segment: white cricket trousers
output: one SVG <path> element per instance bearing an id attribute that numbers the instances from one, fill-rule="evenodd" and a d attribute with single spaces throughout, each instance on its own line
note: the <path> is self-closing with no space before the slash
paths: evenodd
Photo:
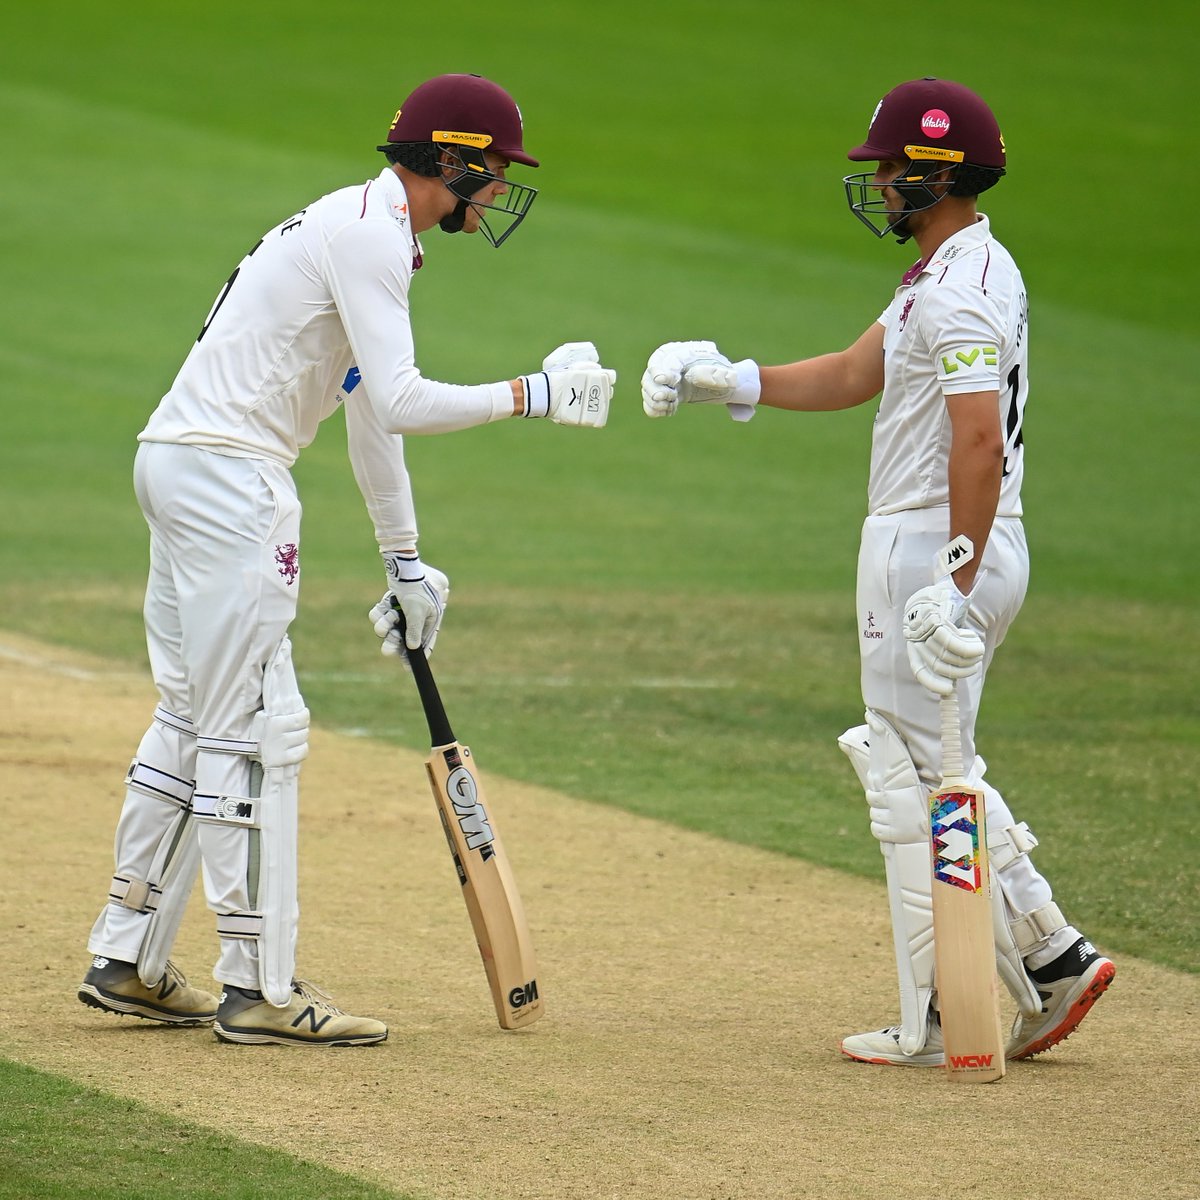
<path id="1" fill-rule="evenodd" d="M 915 591 L 933 582 L 934 555 L 949 541 L 949 512 L 943 507 L 868 517 L 863 526 L 858 564 L 857 605 L 862 697 L 866 706 L 887 718 L 903 738 L 923 783 L 931 789 L 941 781 L 941 744 L 938 699 L 917 682 L 908 660 L 903 625 L 905 603 Z M 967 624 L 985 640 L 984 668 L 959 684 L 964 763 L 969 767 L 975 757 L 975 727 L 988 667 L 1025 599 L 1029 570 L 1028 551 L 1021 519 L 997 517 L 984 550 Z M 1036 911 L 1052 899 L 1050 887 L 1025 854 L 1005 874 L 1005 892 L 1020 912 Z M 970 780 L 985 792 L 988 828 L 1003 829 L 1016 823 L 1001 793 L 985 779 Z M 1069 925 L 1028 957 L 1032 966 L 1042 965 L 1070 946 L 1079 934 Z"/>
<path id="2" fill-rule="evenodd" d="M 149 766 L 196 783 L 197 792 L 249 796 L 250 760 L 242 755 L 195 752 L 195 736 L 250 741 L 252 722 L 262 705 L 263 670 L 295 617 L 299 587 L 300 505 L 291 476 L 283 465 L 266 459 L 227 456 L 192 446 L 143 442 L 136 453 L 134 489 L 150 529 L 150 566 L 144 609 L 148 654 L 161 705 L 189 733 L 174 735 L 160 720 L 151 725 L 138 751 L 158 758 Z M 204 887 L 209 908 L 218 915 L 250 910 L 250 835 L 245 829 L 197 821 Z M 178 815 L 161 801 L 130 788 L 118 823 L 115 842 L 116 874 L 146 881 L 156 851 Z M 90 952 L 135 962 L 151 916 L 109 901 L 100 914 L 88 943 Z M 222 936 L 214 979 L 248 989 L 260 987 L 255 942 Z"/>

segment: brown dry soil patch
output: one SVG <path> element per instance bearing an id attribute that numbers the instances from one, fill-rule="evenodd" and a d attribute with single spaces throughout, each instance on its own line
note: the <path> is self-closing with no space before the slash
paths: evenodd
<path id="1" fill-rule="evenodd" d="M 497 1027 L 418 755 L 316 731 L 302 783 L 300 972 L 332 990 L 342 1006 L 387 1020 L 391 1039 L 375 1049 L 313 1051 L 221 1046 L 208 1030 L 172 1030 L 83 1008 L 73 994 L 88 961 L 83 943 L 111 872 L 111 839 L 124 770 L 154 702 L 147 679 L 3 633 L 0 637 L 0 780 L 6 811 L 0 856 L 5 884 L 0 1054 L 254 1142 L 366 1177 L 406 1193 L 435 1198 L 911 1198 L 955 1193 L 982 1200 L 1200 1197 L 1200 1106 L 1195 1078 L 1200 979 L 1122 956 L 1116 983 L 1074 1039 L 989 1086 L 950 1086 L 937 1071 L 858 1066 L 838 1056 L 840 1035 L 886 1022 L 895 1008 L 883 887 L 486 774 L 486 747 L 476 747 L 536 935 L 547 1016 L 527 1032 L 503 1034 Z M 215 945 L 208 914 L 196 894 L 175 955 L 198 984 L 207 981 Z"/>

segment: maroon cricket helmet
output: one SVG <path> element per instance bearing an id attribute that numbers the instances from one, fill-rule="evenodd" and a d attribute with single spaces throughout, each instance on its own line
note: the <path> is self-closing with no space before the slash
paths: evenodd
<path id="1" fill-rule="evenodd" d="M 398 110 L 387 135 L 387 143 L 446 143 L 469 146 L 478 151 L 490 150 L 514 162 L 537 168 L 540 162 L 524 151 L 522 118 L 519 108 L 509 93 L 497 84 L 476 74 L 445 74 L 427 81 L 415 89 Z"/>
<path id="2" fill-rule="evenodd" d="M 997 121 L 989 106 L 975 93 L 960 83 L 929 77 L 900 84 L 885 95 L 876 108 L 865 142 L 849 151 L 847 157 L 852 161 L 913 160 L 931 159 L 947 163 L 957 162 L 1002 169 L 1006 166 L 1004 141 Z"/>

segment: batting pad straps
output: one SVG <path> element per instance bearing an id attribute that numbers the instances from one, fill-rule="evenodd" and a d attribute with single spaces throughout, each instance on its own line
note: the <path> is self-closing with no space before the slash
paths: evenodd
<path id="1" fill-rule="evenodd" d="M 206 751 L 215 753 L 238 754 L 245 756 L 256 756 L 260 747 L 257 739 L 248 740 L 200 736 L 196 739 L 198 751 Z"/>
<path id="2" fill-rule="evenodd" d="M 222 937 L 237 938 L 258 941 L 261 937 L 264 917 L 263 913 L 254 911 L 242 911 L 226 914 L 218 914 L 216 922 L 218 935 Z"/>
<path id="3" fill-rule="evenodd" d="M 175 806 L 186 811 L 191 802 L 194 790 L 194 781 L 183 779 L 172 773 L 135 758 L 129 766 L 124 782 L 126 787 Z"/>
<path id="4" fill-rule="evenodd" d="M 168 728 L 195 738 L 197 732 L 195 724 L 187 718 L 171 712 L 160 704 L 155 709 L 153 715 L 154 720 Z"/>
<path id="5" fill-rule="evenodd" d="M 991 869 L 998 872 L 1003 870 L 1038 846 L 1038 839 L 1032 834 L 1027 823 L 1022 823 L 998 830 L 988 830 L 988 852 Z"/>
<path id="6" fill-rule="evenodd" d="M 195 818 L 198 822 L 225 824 L 252 829 L 258 828 L 259 797 L 240 793 L 254 788 L 255 766 L 250 766 L 248 779 L 245 761 L 254 759 L 259 749 L 257 741 L 200 736 L 197 741 L 200 755 L 220 755 L 220 758 L 202 759 L 208 766 L 202 773 L 202 781 L 208 788 L 219 787 L 220 791 L 196 791 L 192 805 Z"/>
<path id="7" fill-rule="evenodd" d="M 161 893 L 159 889 L 147 881 L 138 880 L 128 876 L 113 875 L 108 900 L 137 912 L 152 912 L 156 910 Z"/>
<path id="8" fill-rule="evenodd" d="M 258 814 L 259 810 L 259 797 L 251 797 L 196 793 L 192 808 L 197 821 L 223 823 L 248 828 L 259 828 Z"/>
<path id="9" fill-rule="evenodd" d="M 1030 912 L 1013 915 L 1009 924 L 1015 942 L 1024 958 L 1057 931 L 1066 927 L 1067 923 L 1058 905 L 1051 901 Z"/>

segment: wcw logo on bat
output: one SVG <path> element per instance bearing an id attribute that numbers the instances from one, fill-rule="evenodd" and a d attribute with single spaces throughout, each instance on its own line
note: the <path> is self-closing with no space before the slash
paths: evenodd
<path id="1" fill-rule="evenodd" d="M 976 1069 L 987 1068 L 991 1066 L 995 1056 L 991 1054 L 969 1054 L 965 1055 L 950 1055 L 950 1066 L 954 1069 Z"/>
<path id="2" fill-rule="evenodd" d="M 931 823 L 934 852 L 933 861 L 934 880 L 975 892 L 981 891 L 982 875 L 977 808 L 978 796 L 967 793 L 950 793 L 935 797 L 931 807 Z"/>
<path id="3" fill-rule="evenodd" d="M 479 800 L 477 784 L 473 776 L 467 768 L 460 765 L 451 771 L 446 782 L 446 791 L 468 849 L 478 850 L 483 861 L 487 861 L 494 856 L 493 842 L 495 838 L 486 810 Z"/>

